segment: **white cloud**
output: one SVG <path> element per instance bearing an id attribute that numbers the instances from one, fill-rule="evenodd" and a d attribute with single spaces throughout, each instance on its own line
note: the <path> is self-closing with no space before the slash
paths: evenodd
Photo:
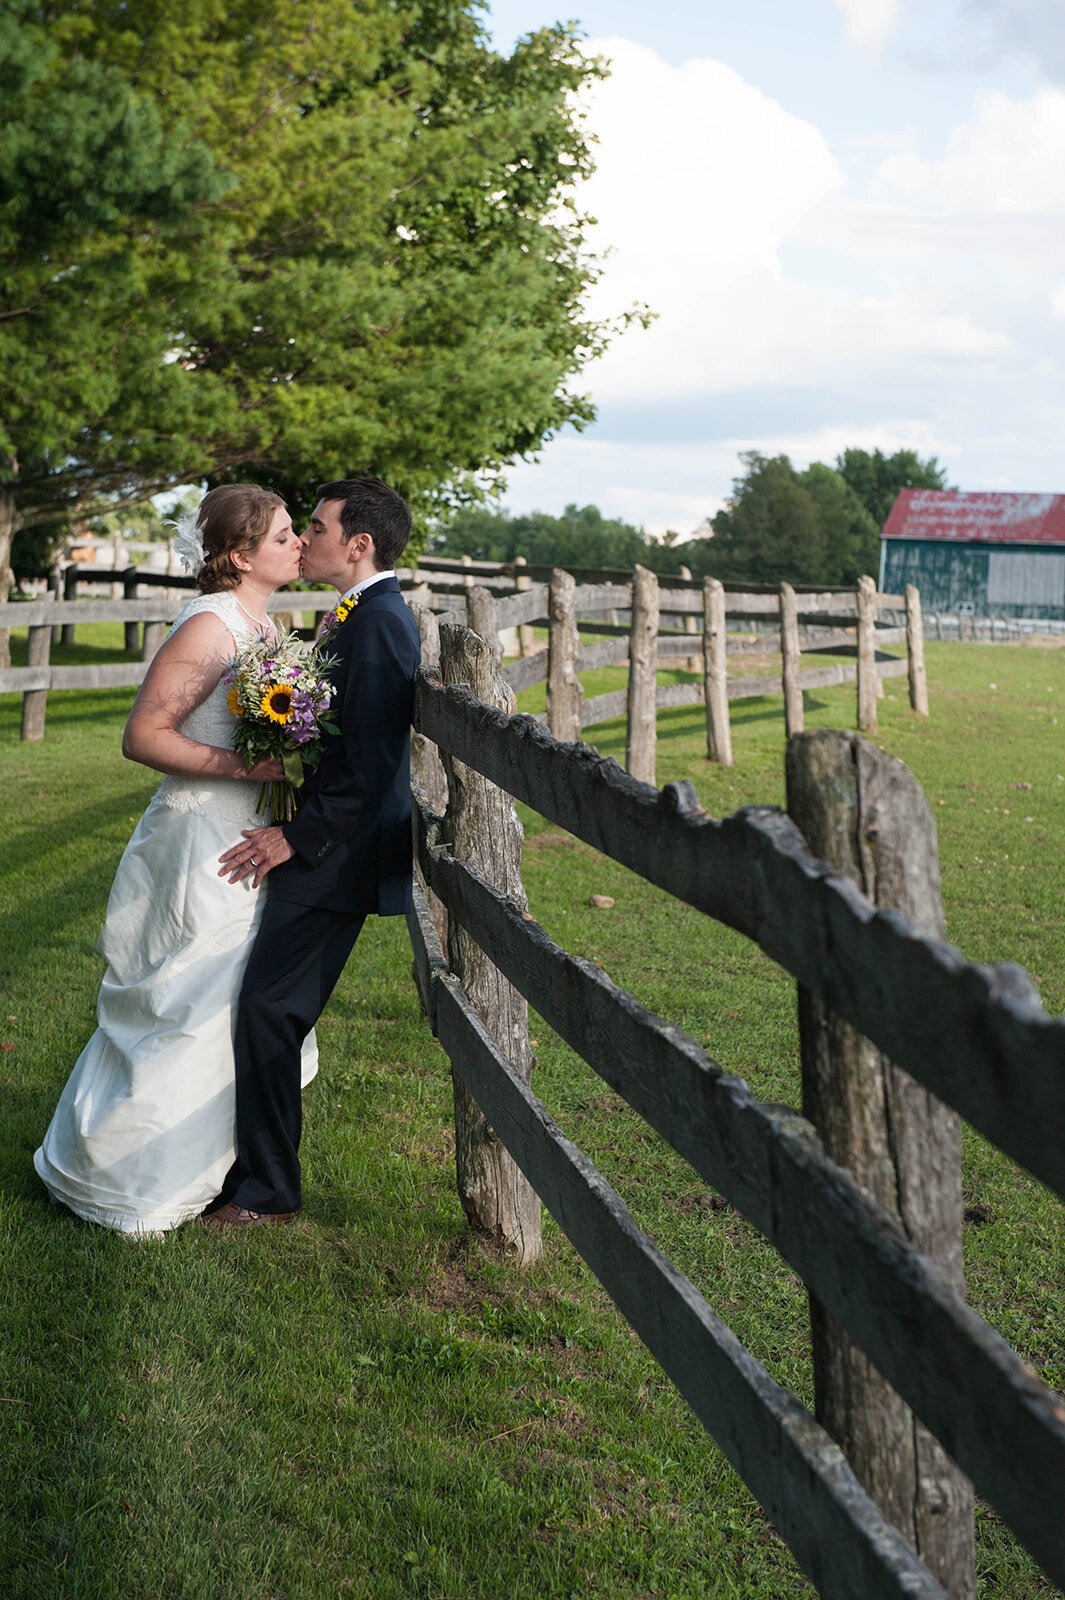
<path id="1" fill-rule="evenodd" d="M 648 334 L 629 333 L 595 371 L 595 384 L 615 393 L 673 392 L 704 386 L 717 362 L 716 348 L 752 280 L 779 276 L 779 249 L 809 211 L 844 185 L 844 173 L 819 132 L 752 87 L 730 68 L 710 60 L 693 60 L 678 68 L 668 65 L 652 51 L 620 39 L 598 39 L 587 48 L 612 59 L 611 76 L 593 92 L 588 119 L 599 140 L 597 172 L 580 193 L 580 204 L 597 219 L 595 247 L 613 252 L 590 308 L 599 316 L 635 302 L 648 302 L 659 318 Z"/>
<path id="2" fill-rule="evenodd" d="M 844 15 L 846 35 L 849 42 L 864 53 L 876 55 L 895 29 L 900 17 L 900 0 L 835 0 L 836 8 Z"/>
<path id="3" fill-rule="evenodd" d="M 944 215 L 979 215 L 986 218 L 1023 215 L 1065 217 L 1065 90 L 1045 86 L 1027 100 L 1015 101 L 1000 91 L 983 91 L 975 97 L 973 118 L 952 131 L 942 158 L 925 159 L 913 151 L 888 157 L 879 165 L 878 178 L 888 191 Z"/>
<path id="4" fill-rule="evenodd" d="M 961 487 L 1060 488 L 1065 299 L 1062 275 L 1065 150 L 1065 93 L 1045 87 L 1025 101 L 985 92 L 932 155 L 895 130 L 868 131 L 867 146 L 880 145 L 874 192 L 848 173 L 816 125 L 794 115 L 720 62 L 702 60 L 671 67 L 649 49 L 615 38 L 591 42 L 588 50 L 613 57 L 613 73 L 589 102 L 589 126 L 599 137 L 599 169 L 578 200 L 598 220 L 591 243 L 613 251 L 590 310 L 605 316 L 634 301 L 647 301 L 660 315 L 647 333 L 632 329 L 581 376 L 602 412 L 592 431 L 548 443 L 539 463 L 511 467 L 506 502 L 515 509 L 555 510 L 573 500 L 660 532 L 672 528 L 688 536 L 723 503 L 745 448 L 829 461 L 848 444 L 938 455 Z"/>
<path id="5" fill-rule="evenodd" d="M 613 59 L 612 73 L 589 104 L 589 124 L 600 140 L 599 167 L 580 200 L 598 220 L 595 243 L 613 251 L 590 309 L 601 315 L 635 301 L 647 301 L 659 317 L 647 332 L 630 330 L 584 376 L 599 403 L 679 403 L 758 384 L 814 385 L 861 371 L 870 383 L 892 365 L 994 361 L 1012 348 L 1008 332 L 983 323 L 977 309 L 912 273 L 906 278 L 884 272 L 884 240 L 865 250 L 862 236 L 868 223 L 905 234 L 914 220 L 912 197 L 874 213 L 857 207 L 845 194 L 846 173 L 817 128 L 790 113 L 720 63 L 702 59 L 671 67 L 649 49 L 615 39 L 594 41 L 588 48 Z M 787 244 L 822 240 L 852 257 L 847 285 L 789 276 L 781 262 Z"/>

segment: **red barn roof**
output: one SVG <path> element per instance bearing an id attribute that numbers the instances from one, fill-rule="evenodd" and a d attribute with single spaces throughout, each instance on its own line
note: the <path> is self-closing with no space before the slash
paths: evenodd
<path id="1" fill-rule="evenodd" d="M 880 537 L 971 542 L 1042 544 L 1065 544 L 1065 495 L 1003 492 L 964 492 L 916 489 L 903 489 L 898 495 Z"/>

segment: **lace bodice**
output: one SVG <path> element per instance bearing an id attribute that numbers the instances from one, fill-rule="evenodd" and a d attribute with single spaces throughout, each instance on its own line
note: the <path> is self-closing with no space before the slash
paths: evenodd
<path id="1" fill-rule="evenodd" d="M 253 783 L 236 779 L 208 779 L 165 775 L 157 791 L 157 799 L 176 810 L 204 812 L 229 818 L 245 827 L 265 824 L 269 818 L 255 812 L 260 787 Z M 227 704 L 228 687 L 220 681 L 200 705 L 196 706 L 179 724 L 179 732 L 198 742 L 228 749 L 233 749 L 234 721 Z M 192 616 L 210 612 L 220 618 L 234 639 L 234 656 L 244 641 L 257 635 L 254 624 L 244 615 L 231 592 L 197 596 L 184 606 L 170 629 L 169 638 Z"/>

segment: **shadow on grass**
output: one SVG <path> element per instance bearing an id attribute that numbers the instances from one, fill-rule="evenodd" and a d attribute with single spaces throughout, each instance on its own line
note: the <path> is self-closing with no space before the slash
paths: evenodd
<path id="1" fill-rule="evenodd" d="M 132 797 L 126 792 L 107 801 L 95 803 L 90 812 L 76 810 L 23 829 L 13 836 L 9 832 L 0 851 L 0 871 L 9 871 L 20 879 L 32 876 L 33 866 L 69 846 L 73 838 L 83 841 L 106 832 L 121 820 L 136 819 L 150 796 Z M 116 862 L 117 858 L 98 864 L 95 872 L 65 881 L 63 892 L 88 877 L 100 877 L 103 884 L 102 892 L 105 902 Z M 56 891 L 50 886 L 40 892 L 51 901 Z M 131 822 L 127 830 L 131 834 L 134 826 Z"/>
<path id="2" fill-rule="evenodd" d="M 108 716 L 114 716 L 118 722 L 127 716 L 137 691 L 137 685 L 119 688 L 94 690 L 91 697 L 83 690 L 50 690 L 46 707 L 45 736 L 46 741 L 49 729 L 97 723 Z M 22 695 L 5 695 L 0 698 L 0 743 L 21 743 Z M 138 661 L 140 656 L 132 655 L 118 660 Z M 116 739 L 120 737 L 120 727 L 116 733 Z"/>

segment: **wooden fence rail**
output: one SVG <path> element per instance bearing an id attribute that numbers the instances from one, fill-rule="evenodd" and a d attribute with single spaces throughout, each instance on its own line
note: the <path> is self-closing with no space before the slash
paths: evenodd
<path id="1" fill-rule="evenodd" d="M 795 1113 L 761 1103 L 682 1032 L 645 1011 L 594 965 L 565 953 L 523 910 L 442 845 L 438 820 L 421 805 L 416 810 L 417 855 L 427 886 L 548 1024 L 771 1241 L 1059 1584 L 1065 1582 L 1065 1533 L 1059 1511 L 1065 1472 L 1065 1406 L 966 1303 L 946 1272 L 927 1258 L 846 1171 L 828 1159 L 808 1123 Z M 771 808 L 751 807 L 719 823 L 705 816 L 688 784 L 655 791 L 585 745 L 561 745 L 531 717 L 512 718 L 421 673 L 414 720 L 419 733 L 552 820 L 643 876 L 752 938 L 814 995 L 1053 1188 L 1065 1195 L 1065 1022 L 1047 1017 L 1019 968 L 971 966 L 953 949 L 865 899 L 854 885 L 812 857 L 793 823 Z M 448 973 L 424 907 L 411 923 L 420 986 L 441 1040 L 499 1137 L 760 1500 L 824 1596 L 970 1594 L 931 1578 L 872 1504 L 817 1424 L 759 1368 L 689 1285 L 637 1231 L 624 1205 L 554 1125 Z"/>

